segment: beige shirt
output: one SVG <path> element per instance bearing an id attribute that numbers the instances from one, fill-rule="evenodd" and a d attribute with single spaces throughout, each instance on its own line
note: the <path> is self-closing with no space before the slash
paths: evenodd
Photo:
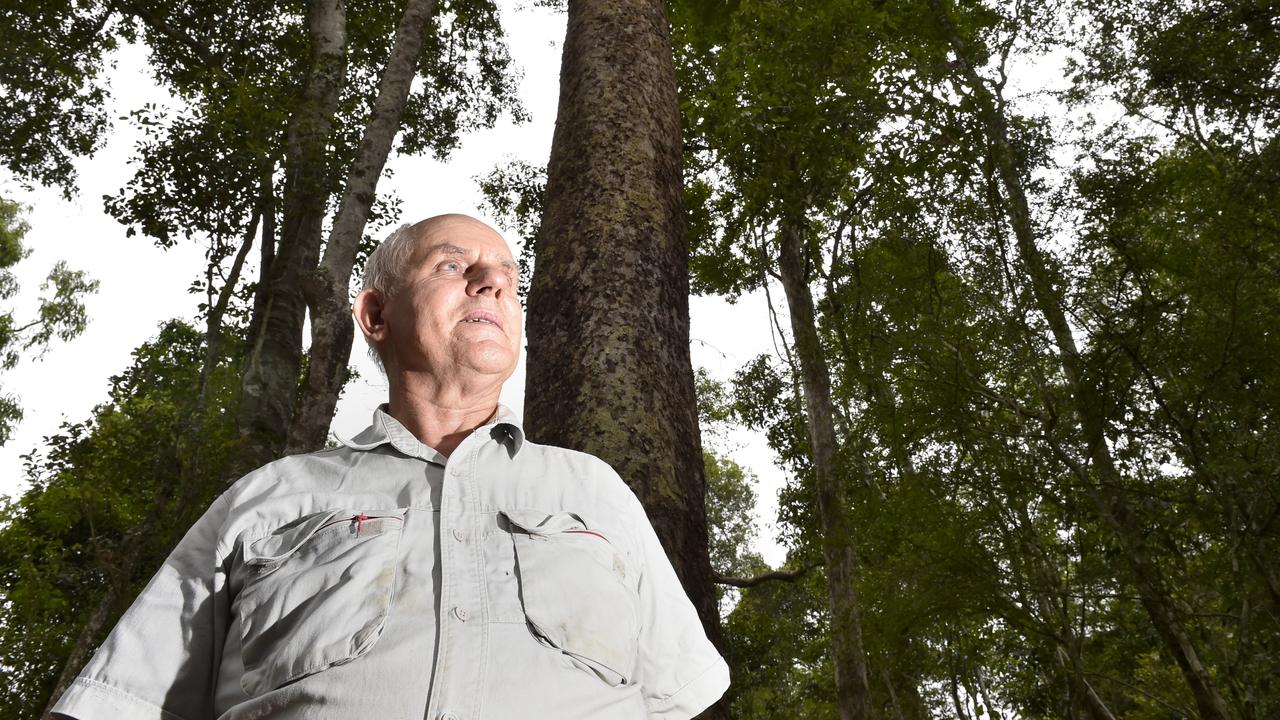
<path id="1" fill-rule="evenodd" d="M 511 412 L 501 407 L 493 422 L 472 432 L 446 460 L 379 408 L 370 427 L 339 448 L 279 459 L 229 487 L 187 534 L 54 709 L 81 720 L 251 718 L 467 720 L 524 718 L 591 719 L 689 718 L 717 700 L 729 685 L 728 669 L 707 638 L 638 500 L 608 465 L 593 456 L 528 442 Z"/>

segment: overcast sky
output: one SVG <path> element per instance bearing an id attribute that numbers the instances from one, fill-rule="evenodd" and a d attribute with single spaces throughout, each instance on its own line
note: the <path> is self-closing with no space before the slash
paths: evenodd
<path id="1" fill-rule="evenodd" d="M 14 494 L 25 487 L 20 456 L 42 446 L 44 437 L 56 433 L 62 423 L 87 420 L 94 406 L 106 399 L 109 378 L 130 366 L 130 351 L 153 336 L 161 323 L 175 316 L 194 320 L 201 297 L 186 291 L 204 270 L 204 247 L 195 241 L 164 251 L 142 237 L 125 238 L 124 229 L 102 211 L 102 196 L 118 192 L 132 174 L 128 162 L 136 135 L 126 123 L 118 123 L 107 144 L 95 157 L 79 161 L 80 193 L 69 202 L 52 189 L 24 190 L 12 181 L 0 182 L 0 194 L 31 207 L 26 217 L 32 228 L 24 241 L 33 252 L 15 268 L 23 290 L 15 302 L 19 324 L 33 315 L 40 284 L 56 261 L 66 259 L 72 268 L 85 270 L 102 285 L 88 300 L 89 328 L 76 341 L 55 344 L 41 361 L 25 358 L 15 370 L 0 375 L 0 390 L 19 397 L 26 416 L 0 451 L 0 494 Z M 380 191 L 392 189 L 402 198 L 403 222 L 452 211 L 478 215 L 479 190 L 475 179 L 511 157 L 542 165 L 548 159 L 555 118 L 564 14 L 507 1 L 503 18 L 514 60 L 523 73 L 521 96 L 533 120 L 516 127 L 507 118 L 495 129 L 466 136 L 460 149 L 442 164 L 427 157 L 397 157 L 388 164 L 393 173 L 380 184 Z M 714 297 L 691 299 L 692 353 L 695 367 L 704 367 L 723 380 L 758 353 L 772 351 L 766 302 L 760 293 L 731 305 Z M 732 457 L 760 476 L 758 518 L 762 532 L 759 550 L 775 566 L 783 560 L 783 550 L 771 539 L 777 490 L 783 480 L 761 435 L 745 432 L 735 433 Z M 386 383 L 365 354 L 359 338 L 351 356 L 361 376 L 348 387 L 340 401 L 331 431 L 342 437 L 354 435 L 367 424 L 372 411 L 386 396 Z M 121 116 L 145 102 L 170 103 L 169 96 L 150 81 L 145 50 L 130 46 L 118 52 L 110 77 L 114 116 Z M 521 413 L 525 388 L 523 353 L 519 368 L 504 390 L 503 402 Z"/>

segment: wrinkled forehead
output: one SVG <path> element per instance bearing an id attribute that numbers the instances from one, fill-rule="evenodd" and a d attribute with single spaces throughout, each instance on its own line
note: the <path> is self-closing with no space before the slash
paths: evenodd
<path id="1" fill-rule="evenodd" d="M 499 233 L 487 224 L 465 215 L 443 215 L 421 221 L 413 226 L 416 239 L 412 260 L 414 265 L 425 261 L 430 254 L 439 253 L 473 256 L 486 256 L 499 261 L 514 261 L 509 244 Z"/>

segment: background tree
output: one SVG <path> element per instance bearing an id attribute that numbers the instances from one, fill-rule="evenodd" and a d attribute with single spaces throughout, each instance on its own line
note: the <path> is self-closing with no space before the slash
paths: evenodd
<path id="1" fill-rule="evenodd" d="M 121 565 L 157 566 L 204 508 L 177 507 L 177 477 L 200 479 L 205 493 L 216 493 L 224 487 L 219 476 L 183 472 L 186 467 L 220 467 L 237 445 L 232 413 L 238 379 L 234 364 L 227 361 L 240 349 L 235 335 L 227 336 L 200 413 L 203 433 L 198 443 L 190 435 L 190 424 L 197 409 L 197 385 L 205 353 L 203 333 L 176 321 L 161 329 L 156 338 L 135 351 L 133 366 L 112 379 L 109 397 L 86 422 L 66 424 L 40 455 L 28 455 L 24 471 L 32 487 L 19 498 L 4 499 L 3 553 L 0 569 L 5 611 L 0 620 L 4 682 L 0 684 L 0 711 L 7 717 L 39 717 L 56 685 L 79 629 L 89 623 L 91 614 L 109 611 L 115 604 L 98 602 L 109 593 L 128 600 L 143 587 L 151 572 L 135 577 L 114 572 Z M 155 536 L 145 543 L 135 542 L 134 535 L 144 528 Z M 135 562 L 129 555 L 143 552 L 147 557 Z"/>
<path id="2" fill-rule="evenodd" d="M 1267 341 L 1241 320 L 1198 326 L 1193 317 L 1235 318 L 1249 287 L 1276 287 L 1267 265 L 1276 227 L 1257 212 L 1274 204 L 1268 155 L 1272 51 L 1261 28 L 1276 26 L 1276 13 L 1257 7 L 1232 13 L 1211 4 L 965 6 L 939 25 L 939 3 L 878 8 L 855 22 L 818 22 L 794 48 L 779 38 L 823 15 L 820 2 L 773 11 L 735 3 L 728 13 L 677 13 L 677 45 L 694 168 L 694 288 L 731 294 L 769 283 L 770 241 L 782 235 L 780 204 L 800 202 L 819 334 L 830 375 L 836 435 L 865 467 L 850 510 L 860 566 L 852 582 L 862 598 L 871 706 L 893 717 L 1004 714 L 1065 717 L 1253 716 L 1265 691 L 1235 640 L 1271 623 L 1267 563 L 1249 563 L 1240 550 L 1274 534 L 1243 507 L 1271 508 L 1274 494 L 1261 485 L 1213 484 L 1190 469 L 1205 462 L 1208 438 L 1190 441 L 1187 428 L 1216 426 L 1208 399 L 1271 371 L 1251 353 Z M 803 481 L 811 451 L 799 411 L 799 350 L 782 346 L 782 366 L 760 360 L 743 368 L 735 385 L 740 420 L 762 429 L 799 482 L 783 490 L 782 517 L 793 555 L 814 544 L 816 498 Z M 1077 51 L 1075 83 L 1040 110 L 1010 84 L 1030 63 Z M 826 27 L 869 28 L 872 73 L 824 72 Z M 1213 149 L 1200 157 L 1246 159 L 1230 181 L 1242 206 L 1209 198 L 1217 185 L 1172 170 L 1188 145 Z M 778 666 L 807 679 L 826 670 L 793 645 L 778 643 Z M 1239 432 L 1217 436 L 1231 458 L 1258 457 Z M 1270 432 L 1221 405 L 1223 427 L 1255 427 L 1250 442 Z M 1104 126 L 1088 116 L 1114 98 L 1121 120 Z M 1071 341 L 1080 359 L 1075 382 L 1064 370 L 1060 349 Z M 1207 222 L 1210 217 L 1239 218 L 1255 232 L 1246 242 L 1228 221 Z M 1092 454 L 1111 454 L 1116 473 L 1104 480 Z M 1208 84 L 1238 89 L 1230 111 Z M 744 625 L 762 631 L 787 621 L 763 615 Z M 1100 430 L 1091 442 L 1078 413 L 1091 414 Z M 757 670 L 731 652 L 736 678 Z M 1210 262 L 1196 249 L 1201 241 L 1224 250 Z M 992 106 L 1003 108 L 1003 131 L 991 133 Z M 749 717 L 751 692 L 739 692 L 735 709 Z M 749 590 L 728 623 L 755 605 Z M 1184 260 L 1198 268 L 1198 280 L 1175 270 Z M 857 97 L 885 98 L 885 106 L 854 104 Z M 1170 356 L 1166 376 L 1147 362 Z"/>
<path id="3" fill-rule="evenodd" d="M 726 282 L 724 266 L 712 270 L 722 286 L 755 285 L 777 276 L 784 290 L 794 344 L 791 357 L 808 428 L 805 477 L 813 497 L 813 541 L 822 558 L 827 580 L 833 662 L 841 719 L 867 718 L 871 711 L 855 577 L 859 551 L 848 521 L 850 486 L 867 484 L 859 447 L 838 441 L 828 359 L 820 341 L 814 299 L 809 286 L 815 261 L 810 250 L 809 215 L 839 204 L 870 133 L 881 117 L 883 104 L 870 83 L 877 66 L 878 21 L 874 7 L 856 3 L 814 4 L 803 9 L 776 3 L 739 3 L 731 17 L 694 24 L 683 36 L 684 73 L 689 83 L 692 145 L 707 148 L 697 166 L 708 188 L 720 184 L 727 199 L 715 204 L 721 243 L 753 244 L 744 254 L 750 259 L 727 267 L 750 274 Z M 867 28 L 865 32 L 830 34 L 831 27 Z M 708 9 L 694 5 L 688 11 L 692 17 L 707 18 Z M 783 32 L 758 32 L 765 27 L 779 27 Z"/>
<path id="4" fill-rule="evenodd" d="M 528 355 L 526 417 L 531 440 L 587 451 L 609 462 L 640 498 L 710 638 L 720 643 L 719 619 L 708 556 L 704 474 L 689 346 L 687 243 L 682 188 L 680 120 L 665 4 L 654 0 L 572 0 L 568 5 L 568 25 L 561 70 L 561 91 L 528 303 Z"/>

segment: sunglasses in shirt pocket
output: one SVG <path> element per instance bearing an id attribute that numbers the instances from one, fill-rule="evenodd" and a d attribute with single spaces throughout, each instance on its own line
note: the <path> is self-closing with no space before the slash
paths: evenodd
<path id="1" fill-rule="evenodd" d="M 243 584 L 232 605 L 240 624 L 244 672 L 241 685 L 250 696 L 257 696 L 327 668 L 349 662 L 367 653 L 381 635 L 391 604 L 398 565 L 398 550 L 405 510 L 366 511 L 335 509 L 305 516 L 257 539 L 244 541 L 240 572 Z"/>
<path id="2" fill-rule="evenodd" d="M 513 509 L 500 512 L 510 527 L 515 554 L 521 604 L 529 627 L 540 640 L 580 662 L 611 686 L 623 685 L 631 681 L 638 648 L 639 618 L 636 576 L 623 549 L 611 539 L 611 534 L 577 513 Z"/>

